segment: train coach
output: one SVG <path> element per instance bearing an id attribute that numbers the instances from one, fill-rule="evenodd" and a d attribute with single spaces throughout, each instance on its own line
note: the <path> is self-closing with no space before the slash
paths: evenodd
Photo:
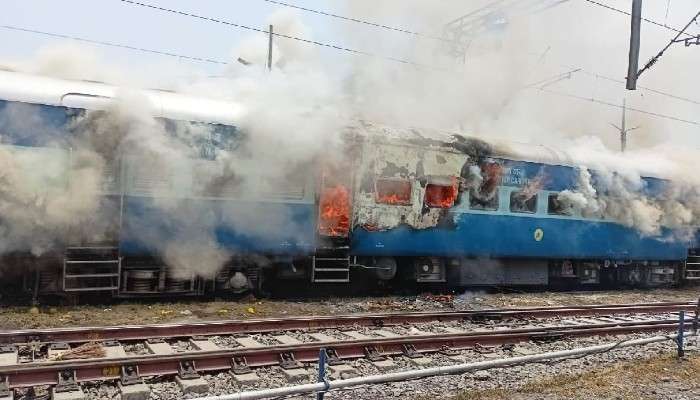
<path id="1" fill-rule="evenodd" d="M 156 90 L 140 91 L 155 126 L 190 148 L 185 156 L 154 158 L 151 154 L 114 141 L 106 152 L 93 142 L 90 147 L 100 155 L 100 180 L 86 196 L 97 205 L 56 219 L 50 202 L 82 187 L 85 160 L 80 158 L 80 144 L 101 133 L 88 123 L 108 112 L 120 89 L 99 82 L 69 81 L 0 69 L 0 161 L 16 175 L 0 174 L 6 189 L 0 189 L 0 274 L 4 290 L 21 288 L 35 294 L 107 294 L 114 297 L 170 296 L 259 290 L 272 283 L 298 281 L 313 285 L 375 285 L 486 286 L 581 284 L 668 285 L 695 278 L 695 244 L 663 234 L 650 237 L 617 222 L 563 207 L 558 196 L 561 191 L 576 189 L 580 170 L 561 153 L 542 146 L 490 143 L 457 135 L 437 135 L 433 132 L 392 128 L 361 122 L 350 124 L 343 133 L 343 157 L 313 157 L 278 177 L 256 176 L 256 170 L 246 169 L 247 179 L 256 182 L 254 190 L 241 190 L 240 171 L 233 171 L 218 155 L 243 151 L 246 134 L 235 126 L 245 109 L 236 104 Z M 644 189 L 650 197 L 662 192 L 667 180 L 644 177 Z M 7 179 L 20 180 L 25 199 L 18 195 Z M 108 137 L 122 126 L 101 124 Z M 72 208 L 60 202 L 52 207 Z"/>

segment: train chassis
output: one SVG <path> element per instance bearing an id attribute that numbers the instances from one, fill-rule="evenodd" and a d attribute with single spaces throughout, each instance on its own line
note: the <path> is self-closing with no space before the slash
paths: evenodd
<path id="1" fill-rule="evenodd" d="M 46 295 L 68 296 L 86 294 L 109 294 L 115 298 L 140 298 L 166 296 L 201 296 L 209 294 L 241 294 L 250 292 L 263 293 L 274 283 L 296 282 L 303 283 L 305 287 L 322 286 L 363 288 L 414 287 L 423 288 L 492 287 L 506 287 L 511 286 L 585 288 L 612 287 L 653 287 L 670 286 L 681 283 L 686 274 L 686 264 L 678 262 L 617 262 L 590 260 L 555 260 L 421 257 L 362 257 L 348 256 L 346 251 L 325 251 L 311 257 L 298 258 L 266 257 L 249 257 L 232 260 L 211 279 L 200 278 L 193 274 L 177 275 L 159 259 L 151 257 L 119 257 L 114 248 L 68 249 L 63 257 L 45 256 L 40 258 L 13 256 L 6 257 L 0 267 L 5 264 L 2 291 L 20 290 L 32 294 L 35 300 Z"/>

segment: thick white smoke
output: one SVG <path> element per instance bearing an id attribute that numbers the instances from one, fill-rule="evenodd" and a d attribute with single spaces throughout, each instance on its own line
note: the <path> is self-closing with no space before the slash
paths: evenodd
<path id="1" fill-rule="evenodd" d="M 47 166 L 36 160 L 23 161 L 21 152 L 1 149 L 0 212 L 2 224 L 0 253 L 31 250 L 37 256 L 75 240 L 92 240 L 108 229 L 98 222 L 107 218 L 100 213 L 100 192 L 105 174 L 125 154 L 131 168 L 136 168 L 154 182 L 161 180 L 177 182 L 177 166 L 188 165 L 193 171 L 193 187 L 202 193 L 177 194 L 177 188 L 153 186 L 149 195 L 153 201 L 154 212 L 146 213 L 134 240 L 158 252 L 172 269 L 173 279 L 186 278 L 193 274 L 210 278 L 239 251 L 222 247 L 216 236 L 218 229 L 224 226 L 257 240 L 284 242 L 293 241 L 288 232 L 302 231 L 291 211 L 265 203 L 266 196 L 289 189 L 303 193 L 318 171 L 309 166 L 322 156 L 332 159 L 343 125 L 339 80 L 333 80 L 319 68 L 315 52 L 294 42 L 280 42 L 274 46 L 274 68 L 271 73 L 264 68 L 265 59 L 251 52 L 254 47 L 244 42 L 234 55 L 234 60 L 223 76 L 212 79 L 172 83 L 176 88 L 191 94 L 222 98 L 243 105 L 247 111 L 237 125 L 239 137 L 234 149 L 219 149 L 216 161 L 197 160 L 200 156 L 198 143 L 211 137 L 214 127 L 199 123 L 176 122 L 174 132 L 152 116 L 158 112 L 137 89 L 138 82 L 131 82 L 116 94 L 115 100 L 106 110 L 88 112 L 77 119 L 71 127 L 73 139 L 68 143 L 47 143 L 51 147 L 71 147 L 70 161 L 74 168 L 67 183 L 67 164 L 48 169 L 55 171 L 55 191 L 31 183 L 30 175 L 43 171 Z M 36 60 L 27 62 L 24 69 L 61 78 L 94 79 L 125 82 L 127 73 L 110 78 L 111 71 L 89 49 L 63 46 L 41 51 Z M 0 117 L 14 124 L 12 132 L 25 132 L 34 139 L 61 137 L 33 111 L 7 107 Z M 218 212 L 189 200 L 193 197 L 227 195 L 232 193 L 247 203 L 243 211 L 225 207 Z M 270 16 L 277 32 L 305 37 L 311 33 L 294 14 L 283 11 Z M 96 237 L 85 237 L 85 226 L 94 227 Z M 84 237 L 68 237 L 65 233 L 75 231 Z M 236 62 L 237 57 L 245 60 L 249 65 Z"/>
<path id="2" fill-rule="evenodd" d="M 377 54 L 373 58 L 339 53 L 284 38 L 274 38 L 272 72 L 266 71 L 267 37 L 256 34 L 236 45 L 229 64 L 217 78 L 194 78 L 171 82 L 169 86 L 182 92 L 242 103 L 247 111 L 237 125 L 248 136 L 239 149 L 218 154 L 222 172 L 202 179 L 198 184 L 250 194 L 261 193 L 297 177 L 315 179 L 310 163 L 340 154 L 340 133 L 349 120 L 358 118 L 400 126 L 434 127 L 489 139 L 507 139 L 552 145 L 567 150 L 574 164 L 582 165 L 578 187 L 560 194 L 560 200 L 582 213 L 616 220 L 647 235 L 658 234 L 663 226 L 687 232 L 696 224 L 700 209 L 694 176 L 697 162 L 692 152 L 656 142 L 667 135 L 682 145 L 698 143 L 679 122 L 630 113 L 628 125 L 643 127 L 630 136 L 631 151 L 623 156 L 616 152 L 617 134 L 607 123 L 619 120 L 619 110 L 554 95 L 544 89 L 621 103 L 621 85 L 582 72 L 560 75 L 579 67 L 619 78 L 625 72 L 628 20 L 581 2 L 571 1 L 541 12 L 519 9 L 505 10 L 506 25 L 484 29 L 472 38 L 464 63 L 446 54 L 447 42 L 338 21 L 337 40 L 326 40 Z M 115 154 L 125 149 L 149 161 L 146 167 L 158 171 L 196 159 L 196 141 L 212 133 L 200 125 L 181 123 L 174 135 L 151 117 L 150 105 L 128 88 L 119 94 L 117 102 L 105 113 L 92 113 L 79 123 L 73 162 L 79 161 L 80 180 L 67 183 L 68 190 L 59 197 L 30 185 L 19 156 L 7 150 L 0 152 L 0 213 L 11 228 L 0 232 L 2 254 L 32 243 L 32 252 L 42 253 L 74 226 L 94 223 L 98 189 L 105 169 Z M 215 237 L 216 226 L 222 222 L 260 237 L 275 237 L 282 226 L 293 224 L 290 214 L 260 206 L 247 213 L 225 213 L 222 217 L 189 207 L 186 201 L 170 196 L 156 196 L 156 207 L 182 228 L 165 244 L 157 232 L 142 232 L 142 240 L 161 250 L 165 258 L 183 276 L 192 272 L 211 277 L 235 252 L 221 248 Z M 442 35 L 444 23 L 492 2 L 448 0 L 442 2 L 353 0 L 344 3 L 347 15 L 407 28 L 433 37 Z M 63 45 L 40 52 L 37 59 L 20 64 L 23 69 L 64 78 L 96 79 L 142 87 L 123 71 L 116 71 L 84 48 Z M 667 57 L 649 77 L 649 84 L 683 95 L 696 92 L 696 80 L 672 81 L 662 74 L 698 59 L 686 54 Z M 304 15 L 280 8 L 266 21 L 279 33 L 313 39 L 315 33 L 301 21 Z M 668 98 L 642 91 L 630 96 L 630 106 L 673 114 L 687 111 L 686 105 L 670 107 Z M 644 196 L 642 176 L 650 173 L 676 181 L 659 199 Z M 645 30 L 645 53 L 665 41 L 668 31 Z M 37 136 L 50 127 L 36 126 L 33 116 L 11 119 L 27 125 L 25 130 Z M 469 187 L 478 187 L 484 179 L 475 165 Z M 384 57 L 410 60 L 419 66 L 386 61 Z M 591 170 L 599 178 L 593 187 Z"/>

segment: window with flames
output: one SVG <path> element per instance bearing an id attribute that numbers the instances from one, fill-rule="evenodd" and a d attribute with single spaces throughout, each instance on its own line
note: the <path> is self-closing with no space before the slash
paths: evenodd
<path id="1" fill-rule="evenodd" d="M 375 182 L 375 199 L 376 203 L 396 205 L 411 205 L 411 200 L 412 186 L 409 180 L 378 178 Z"/>
<path id="2" fill-rule="evenodd" d="M 448 184 L 429 183 L 426 187 L 424 203 L 429 207 L 436 208 L 449 208 L 454 205 L 458 194 L 458 189 L 457 180 L 453 178 L 452 183 Z"/>
<path id="3" fill-rule="evenodd" d="M 318 230 L 321 235 L 336 237 L 348 237 L 350 226 L 350 195 L 347 187 L 340 185 L 331 187 L 323 188 L 319 202 L 319 215 Z"/>

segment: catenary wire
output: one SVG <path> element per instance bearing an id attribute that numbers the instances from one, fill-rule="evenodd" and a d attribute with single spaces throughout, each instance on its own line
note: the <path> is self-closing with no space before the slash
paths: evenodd
<path id="1" fill-rule="evenodd" d="M 651 59 L 636 75 L 639 76 L 646 71 L 653 67 L 656 63 L 673 44 L 677 42 L 680 36 L 685 33 L 685 32 L 690 26 L 692 24 L 700 17 L 700 10 L 675 37 L 667 44 L 665 46 L 662 50 L 653 57 Z"/>
<path id="2" fill-rule="evenodd" d="M 275 36 L 298 41 L 313 45 L 324 47 L 355 54 L 378 58 L 404 64 L 416 66 L 424 68 L 434 68 L 430 66 L 413 62 L 409 60 L 375 54 L 370 52 L 346 47 L 330 43 L 323 42 L 275 32 L 271 32 L 267 30 L 220 19 L 169 8 L 159 6 L 148 3 L 131 0 L 117 0 L 124 3 L 169 13 L 193 18 L 201 20 L 225 25 Z"/>
<path id="3" fill-rule="evenodd" d="M 580 100 L 599 104 L 620 109 L 624 106 L 617 104 L 591 97 L 587 97 L 564 92 L 561 92 L 544 88 L 532 88 L 551 94 Z M 700 126 L 700 122 L 677 117 L 645 110 L 627 106 L 625 108 L 629 111 L 635 112 L 660 118 L 666 119 L 693 125 Z"/>
<path id="4" fill-rule="evenodd" d="M 449 39 L 427 35 L 408 29 L 394 27 L 387 25 L 345 16 L 300 6 L 286 2 L 275 0 L 260 0 L 262 1 L 274 4 L 331 17 L 372 26 L 408 34 L 420 37 L 420 36 L 443 41 L 450 41 Z M 647 87 L 639 86 L 640 89 L 644 90 L 678 100 L 688 102 L 693 104 L 700 105 L 700 101 L 694 100 L 659 90 Z M 590 72 L 578 67 L 572 66 L 567 66 L 567 68 L 575 69 L 587 75 L 598 77 L 609 81 L 624 84 L 625 81 L 602 75 L 598 73 Z M 593 4 L 599 5 L 621 13 L 629 15 L 629 13 L 593 0 Z M 674 30 L 674 28 L 669 27 L 665 24 L 661 24 L 652 20 L 648 20 L 648 22 Z"/>
<path id="5" fill-rule="evenodd" d="M 435 40 L 444 41 L 451 41 L 443 37 L 429 35 L 407 29 L 387 25 L 383 24 L 345 16 L 324 11 L 309 8 L 281 1 L 273 0 L 260 0 L 265 2 L 286 7 L 297 9 L 308 12 L 326 16 L 339 19 L 362 24 L 411 35 L 418 37 L 423 37 Z"/>
<path id="6" fill-rule="evenodd" d="M 220 60 L 186 55 L 165 51 L 151 49 L 140 47 L 105 41 L 90 39 L 87 38 L 32 29 L 8 25 L 0 25 L 1 29 L 16 31 L 35 34 L 57 38 L 71 40 L 96 45 L 120 48 L 135 51 L 153 54 L 178 58 L 193 61 L 224 65 L 230 64 L 228 62 Z"/>
<path id="7" fill-rule="evenodd" d="M 615 12 L 630 16 L 631 13 L 612 6 L 611 5 L 594 0 L 582 0 L 597 6 L 602 7 Z M 682 33 L 681 29 L 675 28 L 647 18 L 642 17 L 642 20 L 646 22 L 657 26 L 666 29 L 673 31 L 677 33 Z M 688 36 L 693 36 L 687 33 L 683 33 Z"/>
<path id="8" fill-rule="evenodd" d="M 135 51 L 143 52 L 195 61 L 225 65 L 230 63 L 219 60 L 184 55 L 165 51 L 156 50 L 104 41 L 90 39 L 69 35 L 43 31 L 6 25 L 0 25 L 0 28 L 5 29 L 43 35 L 51 37 L 73 40 L 98 45 L 114 47 Z M 539 91 L 589 102 L 593 102 L 611 107 L 622 108 L 622 106 L 617 104 L 573 94 L 554 91 L 550 89 L 541 88 L 537 88 Z M 685 119 L 644 110 L 628 107 L 628 110 L 656 117 L 694 125 L 700 125 L 700 122 Z M 654 89 L 648 88 L 643 89 L 656 93 L 696 104 L 700 104 L 700 102 L 674 95 Z M 576 70 L 590 75 L 617 82 L 623 82 L 616 79 L 607 77 L 580 69 Z M 531 85 L 525 88 L 532 88 Z"/>

